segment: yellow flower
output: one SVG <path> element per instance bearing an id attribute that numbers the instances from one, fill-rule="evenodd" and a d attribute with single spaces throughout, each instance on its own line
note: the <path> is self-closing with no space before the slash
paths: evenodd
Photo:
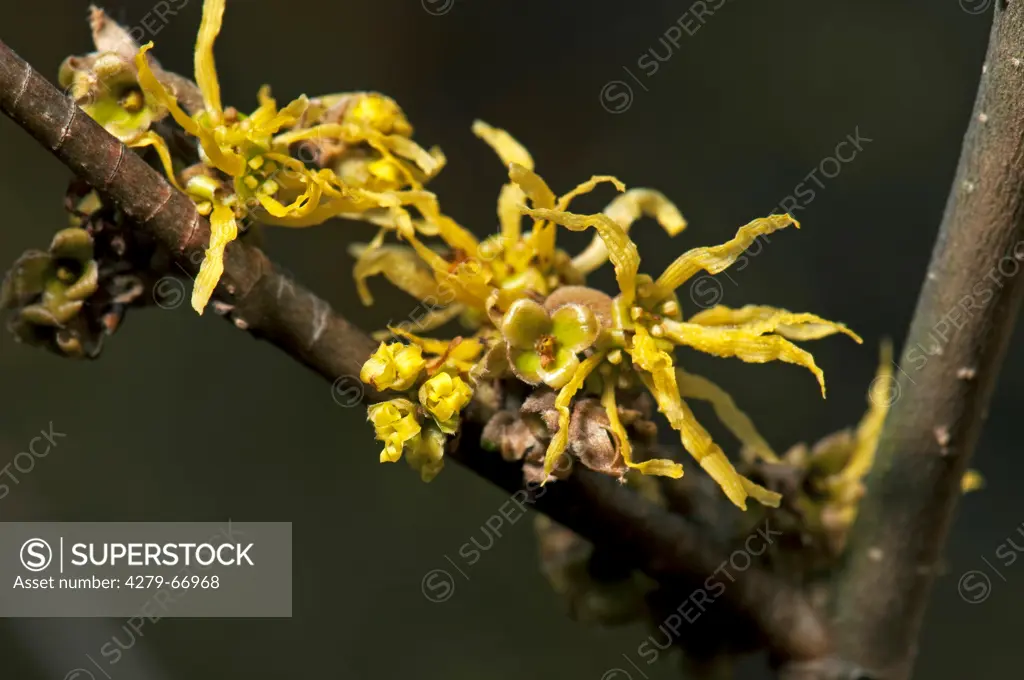
<path id="1" fill-rule="evenodd" d="M 446 438 L 445 434 L 433 426 L 428 426 L 422 431 L 420 436 L 410 443 L 406 459 L 410 466 L 420 473 L 422 481 L 429 482 L 440 472 L 444 465 L 443 460 Z"/>
<path id="2" fill-rule="evenodd" d="M 411 204 L 439 219 L 427 205 L 433 197 L 420 187 L 444 166 L 444 157 L 437 148 L 427 152 L 406 136 L 413 130 L 393 99 L 372 93 L 330 96 L 311 102 L 304 94 L 279 110 L 267 87 L 260 88 L 258 109 L 248 116 L 223 106 L 212 48 L 223 23 L 225 0 L 204 0 L 202 21 L 195 45 L 195 79 L 202 97 L 202 107 L 190 113 L 182 109 L 171 92 L 157 79 L 146 55 L 153 42 L 142 47 L 134 60 L 142 93 L 167 111 L 183 130 L 198 139 L 202 161 L 227 176 L 232 182 L 232 192 L 214 201 L 198 198 L 202 214 L 210 214 L 211 240 L 193 290 L 192 306 L 201 315 L 221 277 L 225 247 L 239 235 L 238 220 L 255 211 L 263 224 L 307 228 L 336 216 L 379 220 L 383 208 L 409 219 L 402 206 Z M 331 168 L 311 169 L 291 154 L 291 145 L 308 142 L 349 150 L 363 171 L 344 173 L 345 181 Z M 170 179 L 176 182 L 163 139 L 151 132 L 148 137 L 134 141 L 132 146 L 155 145 Z M 336 122 L 317 123 L 324 117 L 337 113 Z M 368 147 L 372 157 L 367 161 L 361 145 Z M 311 120 L 312 127 L 298 128 Z M 402 191 L 409 186 L 418 191 Z"/>
<path id="3" fill-rule="evenodd" d="M 411 442 L 415 445 L 421 431 L 421 426 L 416 417 L 416 406 L 407 399 L 395 399 L 373 405 L 368 408 L 368 418 L 374 425 L 377 439 L 385 444 L 380 456 L 380 462 L 396 462 L 401 458 L 404 447 Z"/>
<path id="4" fill-rule="evenodd" d="M 421 348 L 417 345 L 407 345 L 400 343 L 389 344 L 382 342 L 378 349 L 363 366 L 360 373 L 360 379 L 380 390 L 392 389 L 402 391 L 408 389 L 414 385 L 426 363 L 423 357 Z"/>
<path id="5" fill-rule="evenodd" d="M 469 402 L 474 392 L 465 381 L 446 372 L 441 372 L 429 379 L 420 387 L 419 394 L 420 403 L 434 418 L 443 433 L 452 434 L 458 429 L 458 414 Z"/>
<path id="6" fill-rule="evenodd" d="M 550 473 L 567 446 L 572 403 L 579 392 L 599 393 L 625 465 L 642 473 L 679 478 L 684 470 L 675 460 L 635 460 L 625 425 L 617 418 L 618 394 L 641 384 L 649 390 L 686 449 L 737 506 L 745 510 L 748 497 L 770 506 L 779 506 L 780 496 L 743 477 L 695 417 L 685 399 L 707 400 L 724 425 L 763 460 L 778 463 L 777 455 L 727 393 L 706 379 L 686 372 L 676 364 L 675 347 L 684 346 L 717 356 L 757 363 L 779 360 L 811 370 L 825 395 L 824 377 L 810 353 L 794 344 L 843 333 L 859 343 L 861 339 L 845 326 L 808 313 L 751 305 L 736 309 L 720 306 L 685 317 L 676 291 L 702 271 L 713 276 L 730 267 L 757 238 L 798 224 L 790 215 L 772 215 L 751 221 L 722 245 L 695 248 L 679 256 L 656 278 L 640 272 L 640 253 L 628 230 L 641 217 L 653 218 L 672 237 L 688 226 L 680 211 L 661 193 L 650 189 L 629 189 L 613 176 L 596 175 L 559 197 L 536 171 L 532 155 L 507 132 L 477 121 L 472 131 L 493 148 L 508 171 L 508 181 L 499 193 L 497 214 L 501 233 L 479 243 L 427 201 L 422 221 L 413 222 L 406 214 L 380 226 L 395 228 L 410 248 L 384 248 L 382 230 L 371 245 L 359 251 L 355 274 L 365 303 L 370 301 L 364 279 L 381 273 L 403 290 L 430 307 L 423 330 L 435 329 L 458 314 L 489 347 L 473 366 L 445 365 L 452 372 L 499 379 L 517 378 L 532 385 L 542 381 L 558 390 L 554 404 L 559 418 L 545 454 L 544 471 Z M 547 316 L 569 287 L 583 286 L 583 278 L 607 261 L 612 263 L 620 292 L 601 317 L 601 332 L 597 338 L 585 335 L 599 309 L 586 304 L 561 328 Z M 454 431 L 459 407 L 445 401 L 458 391 L 449 385 L 460 379 L 441 373 L 420 388 L 420 401 L 447 433 Z M 607 182 L 621 192 L 600 214 L 575 214 L 568 210 L 573 200 Z M 555 247 L 556 224 L 574 231 L 596 231 L 590 246 L 574 258 Z M 448 257 L 420 242 L 418 235 L 439 237 L 448 248 Z M 508 362 L 491 362 L 496 348 L 508 342 Z M 523 217 L 532 218 L 532 231 L 523 231 Z"/>

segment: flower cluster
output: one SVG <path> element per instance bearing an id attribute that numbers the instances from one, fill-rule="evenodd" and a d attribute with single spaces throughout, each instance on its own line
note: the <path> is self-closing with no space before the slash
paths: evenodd
<path id="1" fill-rule="evenodd" d="M 105 337 L 117 330 L 128 307 L 145 305 L 150 301 L 142 294 L 164 271 L 169 255 L 144 233 L 136 229 L 115 207 L 103 203 L 98 194 L 85 184 L 75 181 L 66 194 L 66 208 L 69 214 L 68 225 L 54 233 L 48 250 L 27 250 L 14 264 L 0 284 L 0 310 L 12 310 L 8 326 L 17 341 L 46 348 L 64 357 L 93 359 L 100 355 Z"/>
<path id="2" fill-rule="evenodd" d="M 383 95 L 366 92 L 344 93 L 312 98 L 302 96 L 279 109 L 267 86 L 258 91 L 258 106 L 250 115 L 223 105 L 212 49 L 221 28 L 226 0 L 206 0 L 195 49 L 195 84 L 167 72 L 148 54 L 153 43 L 140 47 L 116 24 L 94 13 L 93 22 L 98 52 L 87 57 L 70 59 L 62 66 L 60 79 L 86 112 L 131 147 L 154 147 L 170 182 L 194 199 L 200 213 L 210 218 L 211 238 L 192 293 L 192 307 L 202 314 L 222 274 L 225 246 L 238 237 L 249 219 L 271 225 L 305 228 L 338 216 L 369 221 L 387 220 L 386 213 L 397 206 L 415 204 L 429 216 L 431 196 L 422 192 L 422 185 L 443 167 L 445 159 L 438 149 L 425 150 L 411 140 L 412 128 L 397 103 Z M 171 151 L 180 136 L 196 157 Z"/>
<path id="3" fill-rule="evenodd" d="M 379 458 L 381 462 L 398 462 L 405 450 L 408 463 L 420 473 L 423 481 L 430 481 L 443 467 L 443 452 L 446 436 L 458 432 L 459 414 L 470 402 L 473 392 L 467 381 L 467 368 L 479 355 L 482 348 L 479 342 L 457 338 L 449 343 L 442 343 L 406 334 L 412 344 L 382 342 L 377 351 L 363 366 L 359 377 L 379 390 L 409 391 L 416 401 L 405 398 L 397 398 L 369 406 L 369 419 L 375 427 L 377 438 L 385 444 Z M 435 356 L 425 358 L 424 351 Z"/>
<path id="4" fill-rule="evenodd" d="M 684 252 L 656 278 L 640 272 L 640 255 L 628 232 L 637 219 L 651 216 L 672 236 L 687 226 L 678 209 L 661 192 L 627 188 L 617 178 L 599 174 L 558 196 L 537 172 L 531 154 L 507 132 L 478 121 L 472 131 L 493 149 L 509 173 L 496 201 L 500 233 L 482 240 L 442 211 L 436 195 L 423 188 L 446 164 L 442 153 L 413 142 L 412 127 L 395 101 L 376 93 L 359 92 L 297 99 L 280 108 L 267 87 L 259 90 L 257 108 L 248 115 L 223 104 L 212 50 L 223 21 L 225 0 L 205 0 L 195 51 L 195 83 L 165 71 L 150 54 L 152 43 L 139 47 L 123 29 L 93 13 L 96 54 L 67 60 L 60 79 L 89 114 L 133 148 L 148 147 L 153 160 L 211 221 L 211 238 L 192 293 L 192 306 L 201 314 L 222 276 L 225 248 L 245 231 L 249 222 L 305 228 L 339 216 L 372 223 L 379 231 L 368 244 L 355 246 L 354 278 L 363 302 L 373 303 L 366 280 L 380 274 L 430 309 L 414 328 L 389 328 L 377 353 L 364 366 L 361 378 L 377 388 L 405 395 L 370 407 L 370 418 L 383 445 L 382 462 L 405 456 L 428 480 L 441 468 L 445 438 L 457 432 L 460 413 L 476 394 L 497 394 L 514 384 L 529 392 L 546 431 L 538 474 L 547 481 L 567 450 L 585 464 L 621 478 L 627 471 L 680 478 L 681 463 L 649 456 L 650 423 L 634 406 L 645 389 L 692 456 L 738 507 L 745 508 L 748 496 L 773 507 L 781 497 L 741 475 L 692 414 L 686 399 L 709 400 L 725 425 L 767 462 L 779 460 L 731 398 L 714 384 L 677 366 L 673 350 L 679 346 L 754 363 L 778 360 L 805 367 L 815 375 L 824 396 L 824 377 L 809 353 L 794 344 L 840 333 L 861 340 L 843 325 L 809 314 L 762 306 L 718 307 L 687 315 L 675 292 L 697 273 L 719 274 L 759 237 L 798 223 L 788 214 L 752 220 L 726 243 Z M 620 193 L 600 214 L 572 213 L 572 201 L 605 183 Z M 587 248 L 573 257 L 557 246 L 557 228 L 597 232 Z M 584 285 L 586 276 L 610 260 L 619 288 L 614 296 Z M 614 454 L 589 455 L 580 442 L 569 442 L 572 432 L 596 441 L 605 435 Z M 451 341 L 422 336 L 457 318 L 468 331 Z M 385 243 L 392 233 L 402 244 Z"/>
<path id="5" fill-rule="evenodd" d="M 356 251 L 355 277 L 365 303 L 372 302 L 365 280 L 381 273 L 396 286 L 430 306 L 430 312 L 416 323 L 417 332 L 432 330 L 457 317 L 473 334 L 468 340 L 428 341 L 412 335 L 408 329 L 389 329 L 425 349 L 429 343 L 438 359 L 452 356 L 458 347 L 471 340 L 478 359 L 466 354 L 458 369 L 474 387 L 484 381 L 511 381 L 557 390 L 553 405 L 556 415 L 542 463 L 545 479 L 569 445 L 573 402 L 591 393 L 601 401 L 620 465 L 604 465 L 602 472 L 635 470 L 645 474 L 679 477 L 684 473 L 679 462 L 661 459 L 637 460 L 622 417 L 622 400 L 646 387 L 686 448 L 738 507 L 745 508 L 748 496 L 766 505 L 777 506 L 781 497 L 740 474 L 688 408 L 685 398 L 710 400 L 726 426 L 767 461 L 779 460 L 728 395 L 709 381 L 676 367 L 673 351 L 678 345 L 754 363 L 778 360 L 804 366 L 814 374 L 824 395 L 824 379 L 812 356 L 792 342 L 814 340 L 841 332 L 861 343 L 860 338 L 844 326 L 813 315 L 760 306 L 735 309 L 719 306 L 686 317 L 675 291 L 698 272 L 720 273 L 760 236 L 798 223 L 787 214 L 753 220 L 724 245 L 694 249 L 680 256 L 656 278 L 641 273 L 639 252 L 627 232 L 640 216 L 654 217 L 671 236 L 687 226 L 678 209 L 661 193 L 648 189 L 628 189 L 615 177 L 595 176 L 559 197 L 536 172 L 531 154 L 507 132 L 477 121 L 472 130 L 494 150 L 508 170 L 509 181 L 498 194 L 499 234 L 482 241 L 446 216 L 423 214 L 416 221 L 403 211 L 395 212 L 394 230 L 409 246 L 384 245 L 382 237 Z M 569 211 L 572 200 L 606 182 L 621 192 L 601 214 L 579 214 Z M 593 242 L 575 258 L 556 247 L 556 227 L 597 231 Z M 584 285 L 584 277 L 610 259 L 620 289 L 615 297 Z M 394 379 L 404 379 L 397 358 L 412 349 L 384 345 L 395 363 Z M 439 250 L 423 242 L 428 235 L 445 243 Z M 533 221 L 530 230 L 523 230 L 524 217 Z M 381 439 L 391 435 L 377 428 Z M 381 362 L 376 356 L 367 366 Z"/>

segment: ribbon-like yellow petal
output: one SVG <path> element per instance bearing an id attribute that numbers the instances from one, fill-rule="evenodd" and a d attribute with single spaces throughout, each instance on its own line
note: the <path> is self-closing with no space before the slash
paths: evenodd
<path id="1" fill-rule="evenodd" d="M 370 248 L 363 244 L 353 244 L 349 249 L 350 254 L 357 258 L 353 273 L 356 282 L 357 290 L 364 305 L 373 305 L 373 298 L 366 284 L 368 278 L 382 273 L 390 283 L 404 292 L 421 301 L 436 295 L 439 289 L 433 275 L 413 249 L 399 246 L 383 246 L 376 248 Z"/>
<path id="2" fill-rule="evenodd" d="M 675 236 L 688 225 L 676 206 L 660 192 L 644 188 L 636 188 L 629 190 L 613 199 L 602 212 L 618 224 L 628 233 L 633 223 L 641 217 L 646 216 L 654 218 L 670 236 Z M 603 240 L 596 235 L 587 248 L 573 259 L 572 264 L 576 270 L 585 275 L 599 268 L 608 258 L 608 252 Z"/>
<path id="3" fill-rule="evenodd" d="M 180 191 L 184 191 L 175 177 L 172 160 L 169 149 L 165 140 L 153 131 L 147 131 L 127 145 L 130 147 L 135 148 L 151 146 L 156 150 L 169 182 Z"/>
<path id="4" fill-rule="evenodd" d="M 196 82 L 203 96 L 204 105 L 214 124 L 219 124 L 223 117 L 220 88 L 214 62 L 213 49 L 214 43 L 221 29 L 226 2 L 222 0 L 204 0 L 202 18 L 196 41 L 194 58 Z"/>
<path id="5" fill-rule="evenodd" d="M 426 220 L 437 227 L 439 236 L 451 247 L 461 250 L 469 257 L 476 257 L 478 253 L 479 242 L 474 235 L 449 217 L 441 213 L 436 195 L 430 191 L 414 191 L 396 192 L 404 203 L 412 206 L 419 210 Z"/>
<path id="6" fill-rule="evenodd" d="M 512 161 L 509 165 L 509 177 L 511 182 L 520 187 L 535 208 L 548 209 L 554 208 L 556 201 L 555 195 L 545 181 L 530 168 Z M 554 255 L 555 241 L 555 228 L 544 220 L 536 219 L 529 239 L 530 245 L 542 263 L 549 262 Z"/>
<path id="7" fill-rule="evenodd" d="M 757 430 L 753 422 L 736 404 L 732 397 L 721 387 L 704 377 L 689 373 L 680 368 L 676 372 L 676 377 L 682 399 L 698 399 L 709 402 L 718 418 L 742 443 L 764 460 L 771 463 L 781 462 L 769 444 Z"/>
<path id="8" fill-rule="evenodd" d="M 605 353 L 596 353 L 580 363 L 569 382 L 560 389 L 555 401 L 555 407 L 558 412 L 558 430 L 553 435 L 545 454 L 543 469 L 546 481 L 547 476 L 554 470 L 558 457 L 564 453 L 568 443 L 569 425 L 571 415 L 569 406 L 576 393 L 582 386 L 587 377 L 605 357 Z"/>
<path id="9" fill-rule="evenodd" d="M 475 135 L 487 143 L 499 157 L 503 165 L 507 168 L 514 163 L 530 171 L 534 170 L 534 161 L 527 150 L 505 130 L 491 126 L 480 120 L 473 122 L 472 130 Z M 506 246 L 510 245 L 520 239 L 522 213 L 518 209 L 525 201 L 527 194 L 517 183 L 508 183 L 502 186 L 498 201 L 498 216 Z"/>
<path id="10" fill-rule="evenodd" d="M 458 350 L 459 357 L 475 357 L 483 350 L 482 342 L 474 338 L 462 338 L 457 345 L 453 347 L 454 340 L 444 340 L 419 336 L 399 326 L 389 326 L 388 329 L 392 335 L 404 338 L 421 347 L 427 354 L 444 355 L 454 350 Z"/>
<path id="11" fill-rule="evenodd" d="M 140 48 L 138 53 L 135 57 L 135 63 L 138 74 L 138 80 L 141 88 L 152 96 L 169 111 L 176 122 L 187 132 L 197 138 L 200 134 L 200 127 L 177 103 L 176 99 L 166 90 L 153 73 L 145 55 L 154 46 L 152 41 Z"/>
<path id="12" fill-rule="evenodd" d="M 205 256 L 195 281 L 191 301 L 193 307 L 197 313 L 202 314 L 223 273 L 224 267 L 223 259 L 226 245 L 237 238 L 238 231 L 232 208 L 219 203 L 214 208 L 210 219 L 211 229 L 210 242 L 205 252 Z"/>
<path id="13" fill-rule="evenodd" d="M 823 398 L 825 394 L 825 384 L 823 372 L 818 367 L 810 353 L 798 347 L 780 335 L 763 335 L 756 329 L 702 326 L 697 324 L 676 322 L 665 318 L 659 325 L 664 332 L 664 336 L 676 344 L 683 345 L 720 357 L 735 357 L 749 363 L 764 363 L 775 360 L 791 363 L 805 367 L 814 374 L 820 385 Z"/>
<path id="14" fill-rule="evenodd" d="M 489 145 L 499 157 L 503 165 L 508 168 L 511 163 L 515 163 L 530 171 L 534 170 L 534 162 L 531 156 L 524 146 L 505 130 L 500 128 L 495 128 L 480 120 L 475 120 L 472 126 L 472 130 L 475 135 Z"/>
<path id="15" fill-rule="evenodd" d="M 838 333 L 843 333 L 861 345 L 862 340 L 858 335 L 841 323 L 832 322 L 811 313 L 794 313 L 786 310 L 765 306 L 750 305 L 737 309 L 733 309 L 720 305 L 700 312 L 689 318 L 687 322 L 707 326 L 731 326 L 745 328 L 753 332 L 768 333 L 776 333 L 791 340 L 804 341 L 820 339 Z"/>
<path id="16" fill-rule="evenodd" d="M 421 333 L 431 331 L 444 325 L 459 316 L 466 309 L 461 305 L 456 304 L 442 309 L 432 309 L 422 316 L 415 319 L 411 318 L 402 322 L 395 327 L 404 330 L 412 329 Z M 393 335 L 392 330 L 382 330 L 373 332 L 372 337 L 376 340 L 385 340 Z"/>
<path id="17" fill-rule="evenodd" d="M 604 383 L 601 402 L 607 414 L 610 430 L 618 442 L 620 454 L 628 468 L 639 470 L 642 474 L 665 476 L 678 479 L 683 473 L 683 468 L 679 463 L 665 459 L 655 459 L 636 463 L 632 457 L 632 447 L 628 435 L 619 417 L 615 393 L 615 384 L 614 380 L 606 379 Z"/>
<path id="18" fill-rule="evenodd" d="M 640 258 L 636 245 L 631 241 L 623 228 L 604 214 L 583 215 L 562 211 L 538 208 L 532 209 L 524 208 L 523 212 L 536 218 L 549 221 L 563 226 L 573 231 L 582 231 L 589 227 L 593 227 L 605 244 L 614 267 L 617 281 L 622 293 L 622 304 L 627 308 L 632 304 L 636 290 L 636 277 L 640 262 Z"/>
<path id="19" fill-rule="evenodd" d="M 497 214 L 501 228 L 501 234 L 504 246 L 510 247 L 520 240 L 521 232 L 522 214 L 519 207 L 525 203 L 526 195 L 522 188 L 515 184 L 508 183 L 503 185 L 498 197 L 497 208 Z"/>
<path id="20" fill-rule="evenodd" d="M 606 175 L 594 175 L 588 180 L 578 185 L 574 189 L 558 198 L 555 207 L 556 210 L 566 210 L 573 200 L 577 197 L 593 191 L 599 183 L 609 183 L 613 184 L 617 191 L 622 192 L 626 191 L 625 185 L 614 176 Z"/>
<path id="21" fill-rule="evenodd" d="M 647 343 L 643 336 L 650 340 L 642 326 L 637 326 L 637 337 L 642 339 L 639 347 L 634 343 L 633 358 L 649 375 L 641 373 L 641 378 L 655 397 L 661 412 L 666 415 L 672 427 L 679 432 L 683 446 L 716 482 L 731 501 L 741 509 L 746 510 L 746 498 L 751 496 L 766 506 L 777 507 L 781 500 L 781 496 L 754 483 L 739 474 L 720 448 L 713 441 L 710 435 L 699 423 L 680 395 L 672 368 L 670 356 L 663 352 L 653 350 L 653 343 Z"/>
<path id="22" fill-rule="evenodd" d="M 858 482 L 864 479 L 873 466 L 880 434 L 890 407 L 894 401 L 897 388 L 893 374 L 893 350 L 891 342 L 887 340 L 882 343 L 879 364 L 875 377 L 869 387 L 868 396 L 869 407 L 858 425 L 855 435 L 855 447 L 849 462 L 839 476 L 843 483 Z"/>
<path id="23" fill-rule="evenodd" d="M 731 265 L 758 237 L 792 225 L 799 228 L 799 223 L 788 215 L 773 215 L 755 220 L 740 228 L 733 239 L 719 246 L 695 248 L 685 253 L 668 266 L 656 282 L 656 286 L 664 293 L 673 291 L 702 269 L 711 274 L 717 274 Z"/>
<path id="24" fill-rule="evenodd" d="M 244 158 L 230 150 L 221 150 L 211 130 L 201 125 L 178 106 L 175 99 L 156 78 L 149 66 L 148 61 L 145 55 L 153 46 L 151 42 L 141 48 L 135 59 L 140 87 L 167 108 L 176 122 L 186 131 L 199 139 L 203 150 L 213 165 L 231 176 L 236 177 L 244 173 L 246 165 Z"/>

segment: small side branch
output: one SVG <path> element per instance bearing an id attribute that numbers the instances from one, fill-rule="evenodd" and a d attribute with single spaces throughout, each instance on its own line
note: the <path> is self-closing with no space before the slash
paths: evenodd
<path id="1" fill-rule="evenodd" d="M 888 417 L 877 453 L 877 459 L 849 546 L 849 561 L 837 584 L 835 621 L 840 651 L 889 680 L 904 680 L 910 676 L 925 606 L 940 565 L 940 559 L 960 490 L 960 482 L 977 442 L 1024 291 L 1024 161 L 1024 2 L 996 1 L 995 20 L 972 121 L 965 138 L 959 166 L 899 368 L 896 392 L 899 396 Z"/>

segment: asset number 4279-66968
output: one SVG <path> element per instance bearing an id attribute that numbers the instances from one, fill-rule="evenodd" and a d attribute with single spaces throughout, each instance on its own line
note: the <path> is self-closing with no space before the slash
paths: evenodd
<path id="1" fill-rule="evenodd" d="M 138 575 L 129 577 L 124 581 L 127 588 L 143 589 L 168 587 L 176 589 L 218 589 L 220 585 L 219 576 L 202 576 L 194 575 L 169 579 L 159 575 Z"/>

